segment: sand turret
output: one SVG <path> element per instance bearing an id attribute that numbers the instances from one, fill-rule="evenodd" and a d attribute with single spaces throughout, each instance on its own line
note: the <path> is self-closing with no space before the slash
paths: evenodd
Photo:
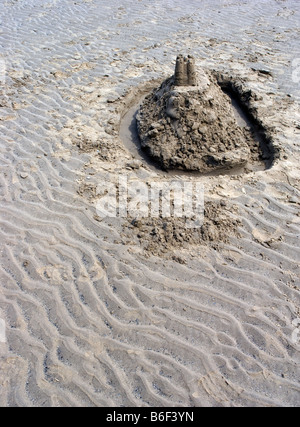
<path id="1" fill-rule="evenodd" d="M 196 78 L 195 61 L 193 57 L 189 55 L 187 56 L 189 57 L 183 57 L 183 55 L 178 55 L 176 60 L 175 73 L 175 80 L 174 82 L 175 86 L 196 86 L 197 83 Z"/>

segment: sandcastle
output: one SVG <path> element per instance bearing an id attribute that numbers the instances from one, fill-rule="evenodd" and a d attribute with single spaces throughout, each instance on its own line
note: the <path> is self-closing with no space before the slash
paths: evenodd
<path id="1" fill-rule="evenodd" d="M 246 163 L 250 155 L 247 130 L 238 126 L 230 99 L 221 89 L 212 74 L 200 69 L 196 71 L 195 60 L 192 56 L 184 57 L 180 54 L 176 60 L 175 73 L 147 96 L 139 109 L 137 116 L 137 128 L 142 148 L 165 170 L 180 169 L 206 173 L 221 168 L 232 168 Z"/>

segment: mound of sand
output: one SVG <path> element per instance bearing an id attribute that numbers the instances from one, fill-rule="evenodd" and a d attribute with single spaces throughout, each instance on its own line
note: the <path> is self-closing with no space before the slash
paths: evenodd
<path id="1" fill-rule="evenodd" d="M 205 173 L 225 167 L 232 168 L 246 163 L 250 155 L 250 150 L 247 141 L 247 132 L 238 126 L 230 99 L 221 89 L 213 76 L 201 70 L 195 71 L 194 61 L 192 57 L 185 58 L 177 56 L 175 75 L 164 81 L 159 88 L 154 90 L 146 97 L 137 114 L 137 126 L 142 148 L 166 170 L 173 169 L 193 170 Z"/>

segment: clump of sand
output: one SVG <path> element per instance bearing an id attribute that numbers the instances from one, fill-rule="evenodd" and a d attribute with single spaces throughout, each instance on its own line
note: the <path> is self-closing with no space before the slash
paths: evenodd
<path id="1" fill-rule="evenodd" d="M 135 238 L 144 251 L 152 255 L 165 256 L 168 254 L 172 254 L 174 249 L 184 248 L 188 249 L 195 245 L 209 245 L 217 249 L 219 243 L 225 243 L 229 241 L 229 236 L 234 235 L 239 236 L 238 228 L 241 224 L 237 214 L 232 213 L 237 209 L 231 205 L 227 205 L 226 201 L 222 200 L 217 201 L 208 201 L 205 207 L 203 221 L 199 226 L 193 226 L 193 219 L 187 219 L 184 217 L 176 218 L 172 217 L 166 218 L 161 217 L 157 218 L 128 218 L 129 223 L 124 226 L 123 233 L 123 240 Z M 186 226 L 189 222 L 189 227 Z"/>

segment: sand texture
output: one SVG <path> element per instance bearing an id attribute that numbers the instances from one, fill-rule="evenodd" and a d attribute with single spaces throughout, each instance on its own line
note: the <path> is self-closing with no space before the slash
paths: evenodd
<path id="1" fill-rule="evenodd" d="M 1 25 L 0 32 L 0 217 L 0 406 L 107 406 L 196 407 L 203 406 L 300 406 L 300 268 L 300 182 L 299 177 L 300 103 L 300 2 L 296 0 L 237 1 L 217 0 L 190 0 L 182 8 L 182 0 L 153 1 L 79 0 L 2 0 L 0 6 Z M 234 78 L 236 92 L 240 94 L 269 150 L 258 163 L 222 173 L 204 176 L 177 170 L 168 173 L 156 168 L 140 149 L 136 141 L 135 114 L 144 98 L 174 74 L 177 54 L 194 56 L 196 67 L 220 75 L 227 83 Z M 181 179 L 188 183 L 199 181 L 205 190 L 204 224 L 194 232 L 186 229 L 182 219 L 138 218 L 133 215 L 104 219 L 97 208 L 108 183 L 117 183 L 120 176 L 134 183 L 168 182 Z"/>

